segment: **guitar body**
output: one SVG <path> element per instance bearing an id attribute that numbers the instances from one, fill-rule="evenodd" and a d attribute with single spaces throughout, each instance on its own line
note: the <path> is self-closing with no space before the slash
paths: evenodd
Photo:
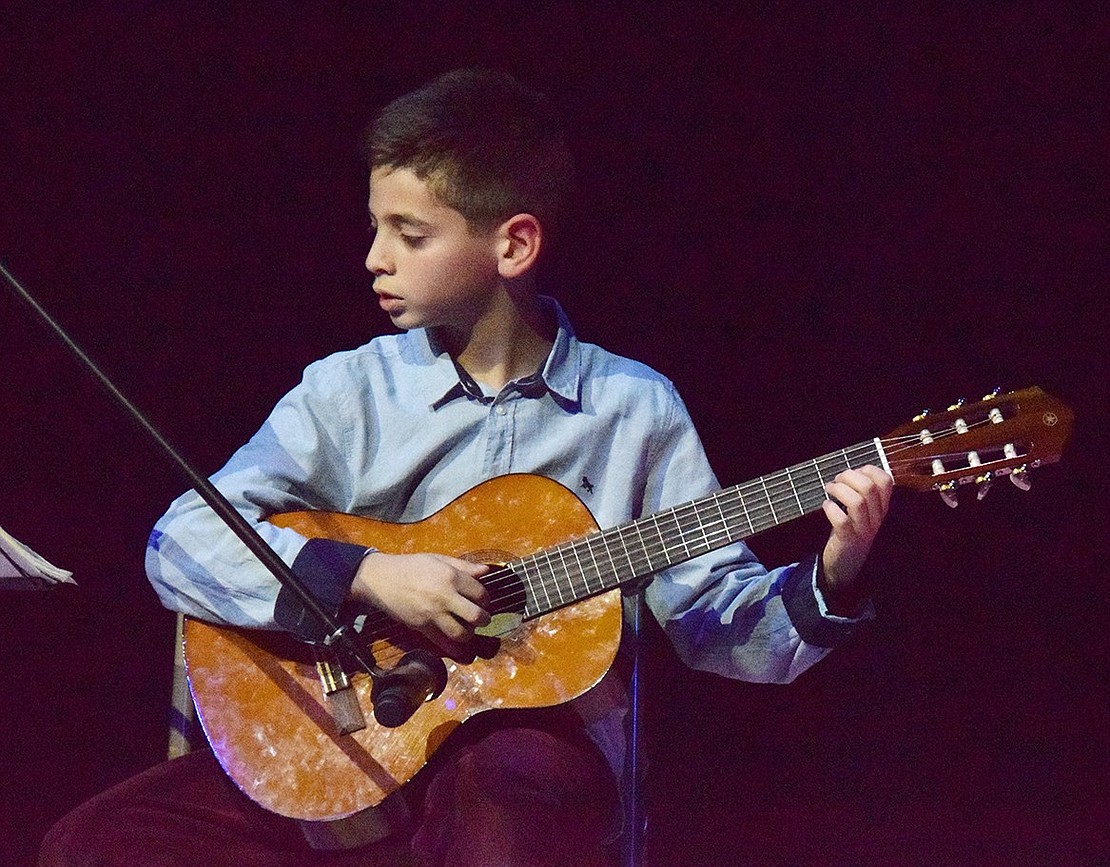
<path id="1" fill-rule="evenodd" d="M 622 619 L 619 590 L 611 590 L 524 622 L 498 640 L 494 655 L 465 664 L 446 659 L 449 682 L 441 695 L 421 706 L 408 722 L 394 730 L 377 725 L 372 714 L 370 677 L 354 672 L 350 681 L 367 721 L 364 729 L 343 735 L 329 712 L 315 664 L 314 649 L 282 633 L 237 629 L 186 618 L 185 655 L 189 683 L 203 729 L 222 767 L 243 792 L 266 809 L 288 817 L 317 821 L 340 819 L 377 804 L 412 778 L 456 727 L 471 716 L 490 709 L 552 706 L 571 700 L 594 686 L 611 666 L 619 643 Z M 270 522 L 310 537 L 323 537 L 371 546 L 388 553 L 436 552 L 484 563 L 501 563 L 595 531 L 595 519 L 573 493 L 556 482 L 535 475 L 507 475 L 482 483 L 425 520 L 409 524 L 393 524 L 340 513 L 294 512 L 273 516 Z M 371 642 L 374 658 L 386 669 L 419 639 L 414 633 L 399 626 L 396 635 Z"/>

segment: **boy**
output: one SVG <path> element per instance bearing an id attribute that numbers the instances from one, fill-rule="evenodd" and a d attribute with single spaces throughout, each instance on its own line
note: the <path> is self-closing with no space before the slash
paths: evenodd
<path id="1" fill-rule="evenodd" d="M 547 100 L 507 76 L 480 70 L 452 72 L 387 106 L 368 133 L 369 211 L 375 234 L 366 262 L 380 306 L 403 332 L 312 364 L 259 431 L 214 478 L 220 488 L 331 611 L 375 608 L 429 638 L 448 656 L 465 656 L 463 645 L 489 618 L 490 595 L 480 579 L 489 568 L 435 552 L 398 556 L 330 540 L 311 540 L 262 520 L 277 512 L 308 508 L 363 514 L 391 522 L 421 520 L 485 479 L 510 472 L 537 472 L 577 490 L 603 529 L 706 495 L 718 487 L 683 404 L 668 381 L 644 366 L 578 341 L 558 304 L 537 294 L 533 275 L 570 186 L 571 164 Z M 483 714 L 468 723 L 403 792 L 416 813 L 413 827 L 391 838 L 342 853 L 313 854 L 292 822 L 265 813 L 230 788 L 208 754 L 194 754 L 161 766 L 98 797 L 61 822 L 44 845 L 43 864 L 108 863 L 146 863 L 158 851 L 173 863 L 360 864 L 604 864 L 620 818 L 613 769 L 622 763 L 621 703 L 608 678 L 582 701 L 548 710 Z M 740 542 L 658 574 L 644 593 L 648 605 L 686 662 L 694 666 L 753 681 L 788 682 L 850 634 L 863 599 L 855 579 L 888 507 L 892 480 L 875 467 L 842 473 L 827 487 L 831 536 L 820 557 L 768 572 Z M 250 627 L 286 629 L 316 639 L 305 613 L 191 492 L 175 502 L 151 535 L 147 572 L 166 606 L 196 617 Z"/>

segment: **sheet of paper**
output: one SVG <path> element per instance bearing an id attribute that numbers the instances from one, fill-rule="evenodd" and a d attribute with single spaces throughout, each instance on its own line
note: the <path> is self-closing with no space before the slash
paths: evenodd
<path id="1" fill-rule="evenodd" d="M 0 526 L 0 586 L 15 587 L 25 585 L 29 587 L 62 583 L 73 584 L 72 572 L 55 566 L 4 530 Z"/>

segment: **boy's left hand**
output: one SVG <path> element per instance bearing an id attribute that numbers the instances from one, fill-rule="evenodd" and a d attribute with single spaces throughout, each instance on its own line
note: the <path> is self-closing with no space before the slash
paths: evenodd
<path id="1" fill-rule="evenodd" d="M 854 585 L 888 509 L 893 488 L 893 478 L 878 467 L 869 465 L 856 470 L 847 470 L 839 474 L 825 488 L 831 499 L 824 502 L 823 509 L 833 529 L 823 552 L 822 559 L 826 589 L 832 598 L 827 600 L 833 608 L 855 608 L 863 594 Z M 845 605 L 838 605 L 835 601 L 842 601 Z"/>

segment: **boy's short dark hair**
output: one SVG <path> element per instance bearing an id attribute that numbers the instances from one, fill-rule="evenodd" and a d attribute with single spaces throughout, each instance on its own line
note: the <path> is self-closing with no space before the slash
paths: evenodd
<path id="1" fill-rule="evenodd" d="M 452 71 L 386 105 L 365 134 L 364 152 L 371 170 L 379 168 L 408 169 L 426 182 L 440 201 L 460 212 L 474 230 L 486 230 L 517 213 L 531 213 L 548 229 L 553 229 L 570 191 L 573 175 L 571 159 L 555 109 L 544 95 L 528 88 L 508 74 L 477 68 Z"/>

